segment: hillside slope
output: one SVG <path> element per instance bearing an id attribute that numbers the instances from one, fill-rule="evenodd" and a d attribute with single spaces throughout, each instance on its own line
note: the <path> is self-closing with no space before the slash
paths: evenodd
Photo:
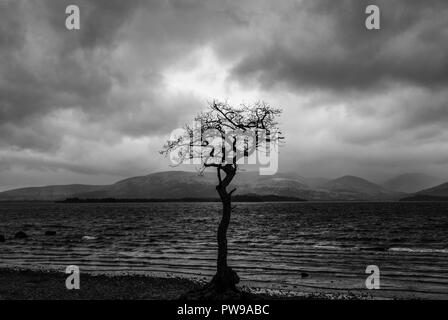
<path id="1" fill-rule="evenodd" d="M 342 200 L 396 200 L 403 196 L 403 193 L 396 192 L 388 190 L 381 186 L 360 177 L 352 176 L 347 175 L 330 181 L 318 187 L 331 192 L 333 198 L 338 197 Z"/>
<path id="2" fill-rule="evenodd" d="M 191 198 L 217 198 L 216 188 L 217 181 L 216 172 L 208 171 L 201 175 L 196 172 L 176 171 L 167 171 L 122 180 L 110 185 L 101 186 L 89 185 L 78 185 L 52 186 L 17 189 L 0 193 L 0 201 L 44 200 L 48 201 L 63 200 L 67 198 L 94 199 L 114 198 L 119 199 L 168 199 Z M 236 195 L 249 195 L 293 197 L 309 200 L 392 200 L 404 197 L 406 195 L 390 191 L 380 186 L 358 177 L 348 176 L 326 182 L 317 187 L 313 184 L 320 180 L 307 179 L 292 173 L 281 173 L 271 176 L 261 176 L 256 172 L 247 172 L 241 171 L 235 178 L 230 188 L 237 187 Z"/>
<path id="3" fill-rule="evenodd" d="M 424 174 L 418 173 L 407 173 L 395 177 L 384 182 L 382 186 L 389 190 L 392 190 L 400 192 L 413 193 L 436 186 L 443 182 L 443 179 Z"/>

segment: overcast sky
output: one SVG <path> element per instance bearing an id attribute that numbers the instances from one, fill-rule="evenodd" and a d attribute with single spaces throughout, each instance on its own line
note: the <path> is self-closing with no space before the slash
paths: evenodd
<path id="1" fill-rule="evenodd" d="M 406 172 L 420 172 L 446 176 L 448 163 L 448 0 L 346 1 L 342 0 L 276 1 L 210 1 L 36 0 L 0 0 L 0 190 L 18 187 L 73 183 L 110 183 L 122 178 L 171 169 L 168 161 L 157 153 L 171 131 L 189 120 L 213 98 L 228 99 L 231 103 L 252 102 L 261 99 L 284 110 L 280 123 L 287 140 L 280 153 L 280 171 L 296 171 L 303 176 L 320 176 L 332 178 L 347 174 L 357 175 L 377 181 Z M 81 31 L 68 31 L 65 27 L 65 7 L 75 3 L 81 8 Z M 365 9 L 368 4 L 377 4 L 381 10 L 381 31 L 368 31 L 365 27 Z"/>

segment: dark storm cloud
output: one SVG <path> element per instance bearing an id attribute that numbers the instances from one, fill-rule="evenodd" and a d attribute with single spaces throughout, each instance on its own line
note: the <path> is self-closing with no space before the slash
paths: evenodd
<path id="1" fill-rule="evenodd" d="M 92 121 L 103 121 L 105 125 L 114 123 L 116 118 L 121 119 L 120 128 L 129 128 L 129 134 L 144 133 L 131 124 L 122 123 L 126 118 L 130 120 L 135 119 L 142 125 L 143 119 L 136 114 L 141 108 L 142 99 L 153 104 L 146 107 L 152 109 L 154 118 L 161 112 L 164 121 L 152 121 L 146 128 L 146 132 L 156 130 L 165 123 L 169 115 L 164 115 L 165 110 L 156 97 L 142 96 L 140 92 L 135 93 L 131 77 L 139 76 L 118 68 L 113 59 L 114 50 L 124 41 L 116 34 L 131 21 L 136 10 L 151 10 L 159 8 L 157 2 L 96 0 L 63 1 L 48 0 L 44 1 L 7 1 L 1 3 L 0 36 L 1 53 L 0 58 L 0 120 L 1 140 L 26 148 L 34 147 L 41 149 L 56 145 L 51 140 L 58 140 L 62 135 L 55 135 L 49 140 L 39 136 L 41 122 L 48 114 L 57 110 L 75 108 L 83 110 Z M 81 11 L 81 31 L 70 32 L 65 29 L 66 5 L 77 3 Z M 128 96 L 127 100 L 110 96 L 113 85 L 129 87 L 123 89 Z M 159 77 L 152 79 L 145 78 L 148 93 L 159 84 Z M 153 63 L 149 54 L 145 65 L 139 68 L 151 67 Z M 24 126 L 30 134 L 17 132 Z M 37 137 L 31 138 L 33 127 Z M 158 65 L 154 64 L 153 69 L 157 72 Z"/>
<path id="2" fill-rule="evenodd" d="M 20 10 L 19 3 L 14 1 L 9 1 L 0 3 L 1 12 L 6 12 L 9 14 L 2 16 L 0 23 L 0 47 L 3 51 L 4 48 L 8 48 L 13 49 L 18 47 L 24 40 L 26 30 L 24 25 L 22 22 L 23 16 Z"/>
<path id="3" fill-rule="evenodd" d="M 134 12 L 146 2 L 142 0 L 130 0 L 126 1 L 118 0 L 78 0 L 74 1 L 68 0 L 46 0 L 42 1 L 38 1 L 43 16 L 47 19 L 53 30 L 59 33 L 64 40 L 64 49 L 71 49 L 80 47 L 94 49 L 103 46 L 109 46 L 113 44 L 115 39 L 116 33 L 131 17 Z M 82 14 L 82 28 L 77 32 L 72 32 L 68 34 L 65 29 L 60 27 L 65 25 L 66 15 L 62 14 L 67 6 L 73 4 L 78 5 Z M 146 1 L 149 6 L 152 1 Z"/>
<path id="4" fill-rule="evenodd" d="M 0 140 L 6 140 L 13 145 L 32 148 L 34 143 L 38 149 L 54 145 L 53 140 L 57 140 L 57 135 L 41 137 L 38 130 L 31 132 L 45 116 L 53 110 L 76 107 L 99 110 L 98 106 L 105 105 L 114 77 L 107 65 L 102 65 L 101 61 L 108 58 L 108 53 L 101 48 L 111 46 L 116 33 L 134 6 L 123 6 L 121 1 L 78 1 L 79 6 L 86 11 L 86 22 L 80 32 L 68 32 L 65 28 L 65 7 L 70 1 L 7 1 L 1 3 L 0 52 L 0 129 L 2 133 Z M 92 21 L 97 21 L 98 29 L 92 25 Z"/>
<path id="5" fill-rule="evenodd" d="M 218 2 L 196 1 L 162 1 L 80 0 L 76 1 L 62 0 L 24 1 L 6 1 L 1 3 L 0 36 L 1 55 L 0 60 L 0 144 L 40 150 L 52 149 L 60 144 L 61 134 L 50 136 L 39 135 L 46 117 L 57 110 L 80 109 L 87 115 L 86 121 L 101 123 L 106 130 L 113 130 L 124 135 L 138 136 L 170 131 L 186 111 L 191 112 L 191 107 L 201 103 L 190 95 L 180 95 L 169 97 L 159 90 L 163 80 L 161 73 L 165 67 L 188 55 L 196 47 L 207 43 L 221 31 L 242 23 L 231 8 L 221 8 Z M 70 4 L 77 4 L 81 11 L 81 30 L 68 32 L 65 27 L 65 7 Z M 19 132 L 25 126 L 28 133 Z"/>
<path id="6" fill-rule="evenodd" d="M 291 163 L 281 170 L 295 169 L 296 163 L 307 152 L 308 170 L 319 173 L 323 165 L 330 175 L 350 167 L 367 170 L 373 158 L 382 168 L 403 158 L 412 167 L 413 153 L 404 147 L 425 150 L 425 143 L 437 144 L 434 151 L 444 148 L 444 129 L 448 120 L 447 108 L 448 26 L 447 0 L 418 1 L 414 0 L 320 0 L 272 1 L 256 0 L 234 1 L 210 0 L 125 1 L 121 0 L 1 0 L 0 5 L 0 181 L 7 175 L 9 187 L 23 168 L 38 180 L 48 170 L 91 176 L 97 174 L 125 176 L 144 173 L 160 166 L 161 160 L 155 154 L 170 131 L 189 121 L 206 100 L 214 98 L 208 90 L 219 87 L 216 92 L 236 92 L 221 89 L 237 87 L 241 96 L 254 94 L 284 108 L 285 131 L 290 138 L 285 148 Z M 366 31 L 364 8 L 369 4 L 377 4 L 381 9 L 381 31 Z M 65 30 L 65 6 L 76 3 L 81 8 L 81 31 Z M 187 83 L 191 77 L 176 76 L 190 73 L 210 80 L 210 86 Z M 202 52 L 210 52 L 211 68 L 226 75 L 223 80 L 208 69 L 207 56 Z M 427 160 L 439 161 L 444 156 L 435 152 Z M 346 158 L 355 149 L 358 156 Z M 171 87 L 170 79 L 177 79 L 176 85 Z M 388 150 L 397 151 L 390 157 Z"/>
<path id="7" fill-rule="evenodd" d="M 273 34 L 270 42 L 257 48 L 237 65 L 234 71 L 235 76 L 245 79 L 254 79 L 266 87 L 286 84 L 298 90 L 305 90 L 312 88 L 335 90 L 361 90 L 382 89 L 390 83 L 397 82 L 410 83 L 431 88 L 438 88 L 448 85 L 448 19 L 448 4 L 445 0 L 421 1 L 342 1 L 320 0 L 302 3 L 291 8 L 286 20 Z M 377 4 L 381 10 L 381 31 L 367 31 L 364 25 L 365 17 L 364 10 L 368 4 Z M 284 38 L 284 34 L 291 35 Z"/>

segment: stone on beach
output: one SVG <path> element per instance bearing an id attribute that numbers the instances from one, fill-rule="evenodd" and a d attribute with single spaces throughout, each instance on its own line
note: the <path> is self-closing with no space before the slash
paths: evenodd
<path id="1" fill-rule="evenodd" d="M 86 241 L 91 240 L 96 240 L 97 238 L 98 237 L 90 236 L 84 236 L 83 235 L 82 240 L 88 240 Z"/>
<path id="2" fill-rule="evenodd" d="M 301 278 L 308 278 L 309 276 L 309 274 L 305 272 L 302 272 L 301 274 Z"/>
<path id="3" fill-rule="evenodd" d="M 16 233 L 15 236 L 16 239 L 24 239 L 28 237 L 28 236 L 25 232 L 21 231 L 20 231 Z"/>

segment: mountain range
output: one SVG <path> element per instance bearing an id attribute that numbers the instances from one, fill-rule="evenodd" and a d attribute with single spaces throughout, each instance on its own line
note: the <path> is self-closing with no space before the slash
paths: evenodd
<path id="1" fill-rule="evenodd" d="M 422 190 L 408 197 L 401 199 L 403 201 L 448 201 L 448 182 L 439 185 L 435 187 Z"/>
<path id="2" fill-rule="evenodd" d="M 388 180 L 383 183 L 382 186 L 389 190 L 393 190 L 401 192 L 410 193 L 414 193 L 436 186 L 445 182 L 443 178 L 431 176 L 426 174 L 418 173 L 406 173 L 408 174 L 403 174 Z"/>
<path id="3" fill-rule="evenodd" d="M 436 185 L 438 179 L 418 174 L 401 175 L 380 185 L 356 176 L 345 176 L 331 180 L 320 178 L 306 178 L 294 173 L 281 173 L 271 176 L 261 176 L 256 172 L 242 172 L 238 173 L 230 187 L 237 187 L 236 195 L 249 195 L 295 197 L 308 200 L 331 201 L 384 201 L 397 200 L 415 195 L 412 191 L 416 188 L 430 184 Z M 50 201 L 63 200 L 68 198 L 95 199 L 113 198 L 118 199 L 170 199 L 193 198 L 217 198 L 215 187 L 217 183 L 217 178 L 215 172 L 206 172 L 201 175 L 196 172 L 176 171 L 166 171 L 122 180 L 110 185 L 79 185 L 81 184 L 23 188 L 7 191 L 0 193 L 0 201 Z M 422 191 L 416 194 L 422 195 L 426 193 L 436 196 L 448 196 L 448 182 L 444 185 Z M 403 192 L 405 190 L 412 192 Z"/>

